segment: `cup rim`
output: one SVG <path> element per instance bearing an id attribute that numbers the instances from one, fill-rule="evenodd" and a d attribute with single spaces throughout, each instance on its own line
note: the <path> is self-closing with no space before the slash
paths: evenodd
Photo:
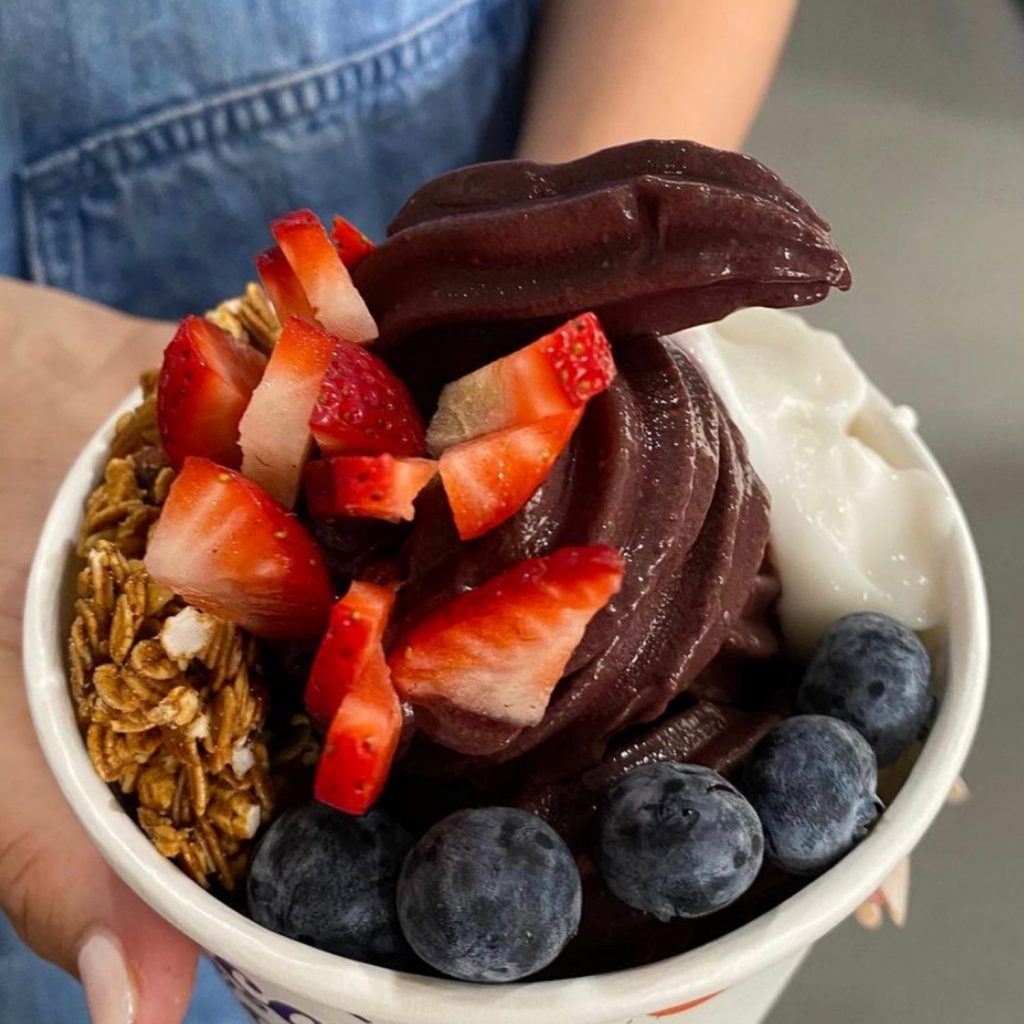
<path id="1" fill-rule="evenodd" d="M 989 648 L 987 600 L 978 558 L 964 514 L 941 468 L 912 427 L 913 419 L 872 388 L 867 407 L 901 458 L 926 470 L 940 482 L 950 502 L 953 526 L 948 562 L 949 632 L 946 687 L 934 727 L 902 789 L 869 836 L 835 866 L 781 904 L 742 927 L 700 947 L 651 964 L 593 976 L 492 986 L 414 975 L 352 961 L 272 933 L 216 899 L 158 853 L 94 771 L 79 733 L 69 696 L 65 657 L 68 584 L 74 577 L 74 544 L 84 503 L 109 454 L 109 437 L 118 416 L 140 400 L 138 388 L 125 399 L 84 447 L 62 483 L 46 519 L 34 557 L 26 595 L 23 640 L 25 678 L 34 725 L 48 763 L 73 811 L 114 871 L 151 907 L 205 949 L 249 975 L 334 1008 L 418 1024 L 442 1024 L 483 1014 L 491 1024 L 541 1024 L 554 1018 L 584 1024 L 634 1016 L 719 992 L 805 948 L 845 918 L 882 883 L 899 861 L 914 847 L 942 807 L 968 753 L 979 720 L 985 688 Z"/>

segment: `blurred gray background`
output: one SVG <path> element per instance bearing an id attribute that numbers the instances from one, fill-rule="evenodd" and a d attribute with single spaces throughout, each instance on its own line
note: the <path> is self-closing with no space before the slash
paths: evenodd
<path id="1" fill-rule="evenodd" d="M 763 159 L 826 214 L 854 270 L 854 288 L 807 313 L 812 322 L 838 331 L 869 374 L 890 396 L 919 410 L 922 432 L 955 485 L 974 530 L 985 569 L 991 602 L 993 654 L 987 710 L 965 776 L 973 796 L 963 807 L 947 808 L 914 856 L 909 920 L 906 929 L 867 933 L 851 920 L 819 944 L 769 1018 L 770 1024 L 1017 1024 L 1024 1019 L 1024 819 L 1021 800 L 1024 715 L 1024 396 L 1024 7 L 1009 0 L 804 0 L 781 72 L 746 150 Z"/>

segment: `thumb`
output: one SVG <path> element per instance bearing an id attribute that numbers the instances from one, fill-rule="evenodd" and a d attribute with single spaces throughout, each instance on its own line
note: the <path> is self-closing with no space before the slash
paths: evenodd
<path id="1" fill-rule="evenodd" d="M 40 955 L 75 975 L 83 984 L 93 1024 L 179 1024 L 188 1008 L 198 953 L 194 945 L 149 908 L 115 875 L 92 845 L 64 801 L 37 746 L 17 679 L 0 679 L 0 733 L 0 823 L 0 903 L 22 939 Z"/>

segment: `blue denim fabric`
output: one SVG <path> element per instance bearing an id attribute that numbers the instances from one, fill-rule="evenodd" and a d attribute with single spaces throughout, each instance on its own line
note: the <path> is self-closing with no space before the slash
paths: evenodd
<path id="1" fill-rule="evenodd" d="M 69 290 L 137 314 L 177 318 L 236 293 L 252 275 L 251 256 L 271 243 L 265 223 L 286 210 L 307 205 L 324 217 L 339 211 L 378 239 L 402 200 L 422 181 L 456 165 L 510 154 L 517 134 L 524 82 L 523 63 L 541 0 L 0 0 L 0 271 Z M 22 948 L 0 914 L 0 1022 L 77 1024 L 88 1019 L 78 985 Z M 209 965 L 202 964 L 188 1024 L 234 1024 L 245 1019 Z"/>
<path id="2" fill-rule="evenodd" d="M 422 181 L 455 165 L 509 154 L 514 144 L 522 99 L 524 57 L 540 0 L 86 0 L 3 0 L 0 9 L 0 271 L 64 288 L 135 313 L 176 318 L 235 293 L 251 275 L 251 255 L 268 244 L 267 220 L 298 205 L 311 207 L 323 217 L 339 211 L 377 238 L 403 199 Z"/>

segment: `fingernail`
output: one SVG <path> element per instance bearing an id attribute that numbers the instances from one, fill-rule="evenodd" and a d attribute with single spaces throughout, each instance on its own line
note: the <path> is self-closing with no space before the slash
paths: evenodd
<path id="1" fill-rule="evenodd" d="M 120 941 L 107 931 L 96 931 L 89 936 L 81 948 L 78 958 L 79 977 L 83 986 L 92 1024 L 133 1024 L 137 1002 L 135 988 Z"/>

